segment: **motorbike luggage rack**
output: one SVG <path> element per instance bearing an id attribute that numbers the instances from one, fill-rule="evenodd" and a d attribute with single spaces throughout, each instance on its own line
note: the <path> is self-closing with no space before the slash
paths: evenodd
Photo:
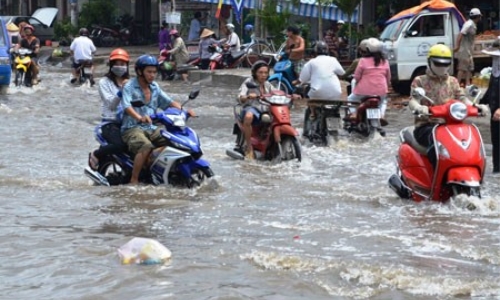
<path id="1" fill-rule="evenodd" d="M 353 105 L 355 106 L 360 104 L 358 103 L 348 102 L 348 100 L 344 99 L 327 99 L 329 100 L 323 99 L 306 99 L 307 101 L 307 105 L 310 106 L 320 106 L 329 105 L 344 106 Z"/>

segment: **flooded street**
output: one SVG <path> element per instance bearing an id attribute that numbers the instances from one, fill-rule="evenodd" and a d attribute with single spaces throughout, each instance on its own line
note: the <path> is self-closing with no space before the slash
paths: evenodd
<path id="1" fill-rule="evenodd" d="M 387 137 L 365 142 L 344 137 L 338 144 L 328 148 L 304 146 L 302 163 L 294 161 L 275 165 L 263 162 L 232 160 L 224 152 L 234 145 L 232 107 L 235 103 L 236 89 L 202 83 L 200 96 L 188 105 L 200 116 L 190 121 L 190 125 L 200 136 L 205 155 L 216 175 L 202 187 L 191 190 L 161 186 L 131 186 L 97 187 L 82 173 L 90 151 L 98 146 L 92 133 L 100 118 L 100 102 L 97 87 L 71 87 L 69 81 L 69 70 L 46 65 L 42 71 L 43 81 L 34 88 L 12 88 L 9 94 L 0 98 L 0 196 L 2 200 L 0 233 L 1 299 L 431 299 L 498 299 L 500 295 L 500 177 L 492 177 L 490 155 L 481 199 L 457 199 L 448 204 L 416 203 L 400 200 L 388 186 L 387 179 L 394 172 L 399 130 L 413 121 L 409 111 L 393 108 L 388 111 Z M 117 249 L 134 237 L 154 238 L 172 250 L 172 262 L 163 266 L 120 265 Z M 185 100 L 190 88 L 176 82 L 161 85 L 178 100 Z M 292 112 L 293 123 L 301 130 L 303 106 L 298 105 Z M 466 201 L 473 201 L 479 209 L 470 211 L 463 207 Z"/>

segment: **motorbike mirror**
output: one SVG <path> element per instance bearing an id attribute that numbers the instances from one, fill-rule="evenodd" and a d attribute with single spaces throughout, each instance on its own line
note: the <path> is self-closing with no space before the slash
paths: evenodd
<path id="1" fill-rule="evenodd" d="M 425 91 L 422 87 L 416 87 L 418 88 L 414 88 L 412 93 L 412 97 L 418 100 L 419 100 L 425 97 L 426 92 Z"/>
<path id="2" fill-rule="evenodd" d="M 192 90 L 189 95 L 189 99 L 192 100 L 196 98 L 199 94 L 200 90 L 201 89 L 197 88 L 193 90 Z"/>
<path id="3" fill-rule="evenodd" d="M 19 43 L 19 37 L 17 36 L 12 36 L 11 39 L 11 44 L 13 45 Z"/>
<path id="4" fill-rule="evenodd" d="M 480 91 L 478 87 L 474 85 L 470 85 L 466 87 L 466 92 L 469 96 L 473 97 L 476 97 Z"/>
<path id="5" fill-rule="evenodd" d="M 134 107 L 143 107 L 145 105 L 142 101 L 136 100 L 138 101 L 131 101 L 131 105 Z"/>
<path id="6" fill-rule="evenodd" d="M 250 89 L 256 89 L 257 87 L 257 85 L 255 83 L 251 82 L 247 82 L 246 85 L 247 88 Z"/>

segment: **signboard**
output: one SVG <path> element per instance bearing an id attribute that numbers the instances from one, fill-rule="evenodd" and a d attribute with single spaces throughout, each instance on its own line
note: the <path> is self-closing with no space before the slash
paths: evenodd
<path id="1" fill-rule="evenodd" d="M 169 12 L 171 13 L 166 13 L 166 22 L 170 24 L 181 24 L 181 13 L 179 12 Z"/>

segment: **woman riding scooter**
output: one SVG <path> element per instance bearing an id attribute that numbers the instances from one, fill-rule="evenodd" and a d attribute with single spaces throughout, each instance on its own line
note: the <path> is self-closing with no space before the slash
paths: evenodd
<path id="1" fill-rule="evenodd" d="M 38 54 L 40 50 L 40 41 L 34 34 L 35 30 L 34 27 L 28 24 L 24 26 L 23 31 L 24 36 L 16 46 L 15 51 L 19 50 L 21 48 L 25 48 L 31 50 L 32 52 L 30 55 L 32 62 L 30 65 L 30 73 L 29 71 L 31 82 L 27 82 L 28 87 L 29 86 L 38 84 L 39 79 L 38 77 L 39 69 L 37 59 Z"/>
<path id="2" fill-rule="evenodd" d="M 424 89 L 427 97 L 434 100 L 434 105 L 440 105 L 449 101 L 449 99 L 456 99 L 461 101 L 468 105 L 473 103 L 467 99 L 456 78 L 448 74 L 453 58 L 451 50 L 446 45 L 440 44 L 436 44 L 429 49 L 428 54 L 428 66 L 425 75 L 418 76 L 413 81 L 411 85 L 412 93 L 415 88 L 420 87 Z M 415 111 L 419 114 L 415 119 L 415 129 L 413 134 L 420 145 L 428 148 L 427 154 L 430 162 L 435 166 L 436 162 L 436 154 L 433 147 L 434 142 L 432 133 L 435 124 L 429 121 L 428 116 L 430 103 L 424 99 L 423 104 L 411 97 L 409 104 L 411 111 Z M 488 106 L 483 104 L 478 104 L 477 107 L 485 114 L 488 110 Z"/>

